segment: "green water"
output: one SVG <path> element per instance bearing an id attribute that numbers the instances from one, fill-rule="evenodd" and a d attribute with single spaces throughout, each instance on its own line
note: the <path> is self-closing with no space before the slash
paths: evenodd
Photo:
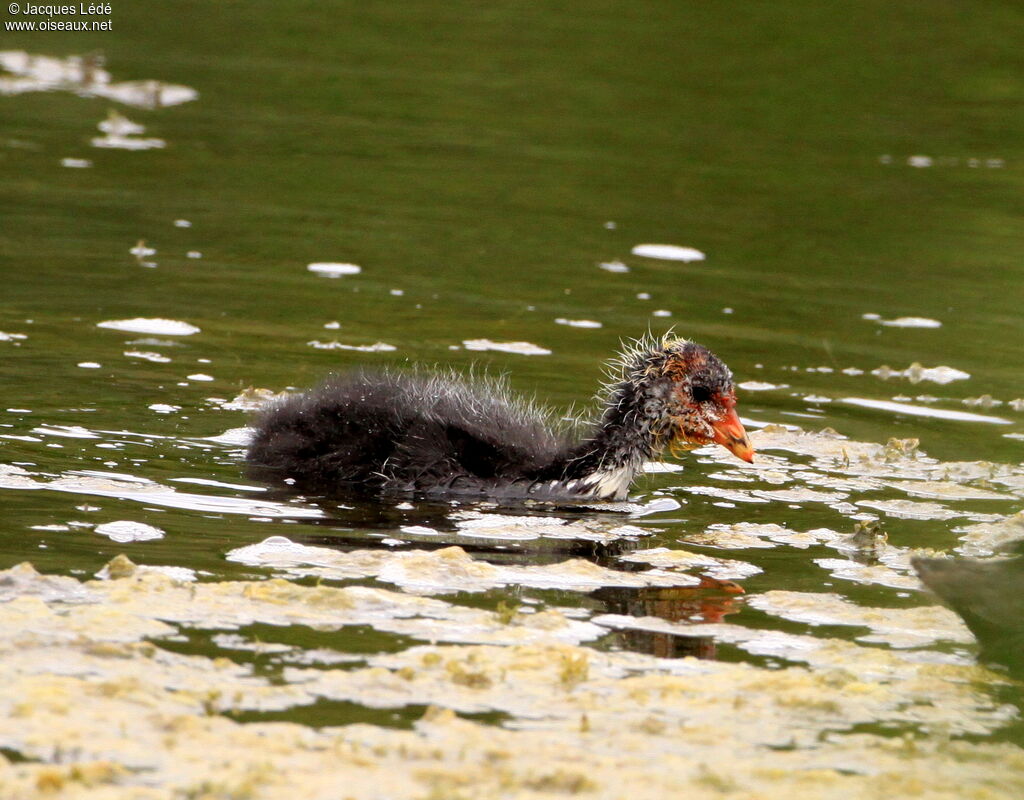
<path id="1" fill-rule="evenodd" d="M 1020 313 L 1024 283 L 1024 13 L 1013 3 L 860 2 L 855 8 L 816 3 L 244 3 L 117 3 L 112 34 L 2 34 L 0 48 L 61 57 L 101 51 L 115 80 L 156 79 L 197 89 L 197 101 L 147 110 L 59 90 L 0 97 L 0 330 L 28 337 L 0 343 L 1 408 L 1 460 L 46 480 L 84 470 L 120 473 L 219 498 L 246 498 L 245 491 L 167 482 L 194 478 L 246 485 L 236 450 L 202 441 L 245 424 L 246 416 L 207 400 L 233 398 L 243 387 L 301 387 L 348 365 L 421 363 L 507 372 L 513 386 L 557 408 L 586 404 L 620 339 L 670 327 L 715 349 L 738 377 L 787 387 L 740 393 L 744 419 L 835 430 L 858 441 L 918 438 L 924 451 L 942 461 L 1020 463 L 1024 413 L 1008 404 L 1024 395 Z M 368 548 L 402 521 L 391 509 L 347 509 L 312 528 L 194 506 L 168 507 L 129 498 L 12 488 L 0 490 L 0 568 L 28 559 L 45 571 L 90 575 L 120 551 L 141 563 L 182 565 L 220 576 L 265 574 L 224 561 L 228 550 L 275 535 Z M 705 462 L 677 475 L 655 475 L 635 487 L 641 502 L 662 492 L 686 504 L 643 520 L 665 531 L 652 543 L 667 546 L 712 523 L 749 521 L 850 530 L 852 519 L 820 504 L 715 505 L 716 497 L 685 492 L 715 469 Z M 745 584 L 748 594 L 775 588 L 822 592 L 826 576 L 803 550 L 780 548 L 742 555 L 766 570 Z M 960 520 L 913 520 L 885 519 L 890 544 L 952 549 Z M 110 108 L 144 126 L 167 147 L 139 152 L 90 146 Z M 161 540 L 120 544 L 81 528 L 43 530 L 39 527 L 122 519 L 147 522 L 167 532 Z M 927 408 L 1000 417 L 1009 425 L 920 417 L 851 405 L 844 398 L 891 401 L 895 395 Z M 120 333 L 95 324 L 134 317 L 182 319 L 202 330 L 188 337 Z M 883 381 L 870 370 L 916 363 L 970 373 L 950 384 Z M 707 260 L 685 263 L 634 257 L 631 248 L 646 241 L 699 248 Z M 481 338 L 530 342 L 553 352 L 543 356 L 468 351 L 461 342 Z M 887 589 L 850 585 L 843 589 L 854 602 L 901 605 L 923 602 Z M 534 593 L 542 602 L 621 610 L 622 604 L 572 592 Z M 360 275 L 325 280 L 305 268 L 318 261 L 358 263 Z M 886 327 L 864 315 L 937 319 L 941 328 Z M 393 352 L 317 350 L 306 343 L 335 340 L 351 345 L 391 344 Z M 33 428 L 82 425 L 97 438 L 54 437 Z M 1020 496 L 969 509 L 1006 515 L 1020 509 Z M 745 609 L 738 618 L 754 627 L 795 625 Z M 515 549 L 520 563 L 551 560 L 540 545 Z M 149 269 L 128 251 L 141 240 L 156 250 Z M 600 321 L 599 330 L 558 325 L 555 318 Z M 986 409 L 961 403 L 987 393 L 1002 404 Z M 506 595 L 497 591 L 461 602 L 494 605 Z M 166 363 L 125 356 L 131 350 L 163 353 Z M 381 634 L 374 649 L 402 648 L 401 639 Z M 90 159 L 89 169 L 62 167 L 62 158 Z M 597 265 L 616 260 L 631 271 L 613 274 Z M 748 657 L 725 646 L 722 658 Z"/>

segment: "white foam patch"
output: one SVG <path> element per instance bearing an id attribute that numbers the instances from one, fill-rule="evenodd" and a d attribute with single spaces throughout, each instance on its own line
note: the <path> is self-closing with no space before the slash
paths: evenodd
<path id="1" fill-rule="evenodd" d="M 68 168 L 72 168 L 81 169 L 93 167 L 93 163 L 91 160 L 78 158 L 67 157 L 60 160 L 61 166 Z"/>
<path id="2" fill-rule="evenodd" d="M 616 260 L 609 262 L 602 262 L 598 264 L 599 268 L 612 273 L 626 273 L 630 271 L 628 266 L 620 261 Z"/>
<path id="3" fill-rule="evenodd" d="M 343 552 L 327 548 L 302 545 L 280 536 L 273 536 L 260 543 L 232 550 L 227 555 L 228 560 L 247 565 L 282 569 L 292 577 L 314 577 L 341 580 L 357 577 L 373 577 L 383 582 L 395 584 L 410 593 L 425 594 L 486 591 L 493 588 L 514 585 L 543 589 L 557 589 L 588 592 L 606 586 L 640 588 L 650 586 L 670 587 L 698 583 L 695 578 L 656 570 L 641 572 L 625 572 L 604 568 L 582 558 L 537 566 L 497 565 L 475 559 L 458 546 L 432 551 L 359 550 Z"/>
<path id="4" fill-rule="evenodd" d="M 172 360 L 168 357 L 156 352 L 146 351 L 128 350 L 130 351 L 124 351 L 123 355 L 127 357 L 140 359 L 156 363 L 168 363 Z"/>
<path id="5" fill-rule="evenodd" d="M 437 536 L 441 535 L 439 531 L 429 527 L 420 525 L 413 525 L 409 526 L 403 526 L 399 528 L 401 532 L 411 536 Z"/>
<path id="6" fill-rule="evenodd" d="M 919 363 L 914 363 L 903 370 L 894 370 L 886 365 L 877 368 L 870 373 L 884 380 L 891 378 L 906 378 L 912 385 L 925 381 L 944 385 L 959 380 L 965 380 L 971 377 L 967 372 L 943 365 L 929 368 L 924 367 Z"/>
<path id="7" fill-rule="evenodd" d="M 341 343 L 335 340 L 328 342 L 324 342 L 317 340 L 307 341 L 307 345 L 316 349 L 329 350 L 337 349 L 350 351 L 363 352 L 392 352 L 397 350 L 396 346 L 383 342 L 378 342 L 368 345 L 353 345 Z"/>
<path id="8" fill-rule="evenodd" d="M 343 276 L 359 274 L 362 270 L 360 266 L 349 263 L 323 262 L 315 262 L 308 265 L 307 270 L 324 277 L 333 278 L 337 278 Z"/>
<path id="9" fill-rule="evenodd" d="M 977 397 L 965 398 L 961 401 L 963 405 L 974 408 L 981 408 L 986 410 L 1003 405 L 1003 402 L 990 396 L 992 395 L 985 394 Z"/>
<path id="10" fill-rule="evenodd" d="M 32 432 L 43 435 L 72 438 L 85 439 L 92 439 L 99 438 L 95 433 L 81 426 L 72 426 L 55 425 L 51 426 L 40 426 L 33 429 Z"/>
<path id="11" fill-rule="evenodd" d="M 195 100 L 200 95 L 197 91 L 187 86 L 163 83 L 159 81 L 127 81 L 107 86 L 98 94 L 125 104 L 145 108 L 158 108 L 176 105 Z"/>
<path id="12" fill-rule="evenodd" d="M 171 487 L 129 475 L 82 470 L 77 473 L 69 473 L 50 481 L 35 480 L 21 476 L 17 488 L 37 488 L 79 495 L 120 498 L 142 504 L 204 512 L 242 515 L 267 518 L 321 518 L 325 513 L 319 509 L 290 504 L 256 500 L 252 498 L 197 494 L 177 491 Z"/>
<path id="13" fill-rule="evenodd" d="M 101 137 L 94 137 L 91 141 L 92 146 L 103 149 L 117 149 L 133 151 L 140 151 L 154 149 L 161 149 L 166 147 L 166 141 L 155 137 L 143 138 L 128 136 L 108 135 Z"/>
<path id="14" fill-rule="evenodd" d="M 640 505 L 633 503 L 611 503 L 605 504 L 608 510 L 618 511 L 629 514 L 634 517 L 641 517 L 678 510 L 682 507 L 682 503 L 675 498 L 662 496 L 654 498 Z M 602 504 L 597 504 L 592 507 L 600 508 Z"/>
<path id="15" fill-rule="evenodd" d="M 682 541 L 725 549 L 768 549 L 780 544 L 799 549 L 805 549 L 829 540 L 832 532 L 817 530 L 805 532 L 794 531 L 774 523 L 761 523 L 741 522 L 732 524 L 722 523 L 711 524 L 704 532 L 695 532 L 681 537 Z"/>
<path id="16" fill-rule="evenodd" d="M 763 572 L 761 568 L 753 564 L 743 561 L 713 557 L 706 554 L 677 549 L 661 548 L 652 548 L 620 556 L 619 560 L 630 563 L 646 564 L 661 570 L 693 570 L 719 580 L 741 580 Z"/>
<path id="17" fill-rule="evenodd" d="M 93 138 L 91 142 L 94 147 L 131 150 L 137 150 L 158 149 L 166 146 L 166 142 L 158 138 L 141 138 L 140 135 L 146 130 L 144 125 L 134 122 L 112 110 L 106 119 L 100 122 L 97 127 L 106 135 L 99 137 Z"/>
<path id="18" fill-rule="evenodd" d="M 948 500 L 1005 500 L 1010 499 L 1007 495 L 978 487 L 965 485 L 948 481 L 891 481 L 884 484 L 890 487 L 897 489 L 909 495 L 933 499 Z"/>
<path id="19" fill-rule="evenodd" d="M 162 335 L 185 336 L 200 332 L 200 328 L 183 321 L 161 318 L 138 318 L 105 321 L 97 323 L 97 327 L 127 332 Z"/>
<path id="20" fill-rule="evenodd" d="M 575 320 L 564 318 L 556 318 L 554 323 L 571 327 L 582 328 L 589 328 L 594 329 L 602 327 L 602 323 L 597 321 L 584 319 L 582 320 Z"/>
<path id="21" fill-rule="evenodd" d="M 885 563 L 869 564 L 847 559 L 829 558 L 819 558 L 813 560 L 815 564 L 829 572 L 833 578 L 849 581 L 856 583 L 887 587 L 902 590 L 919 590 L 921 585 L 919 580 L 914 576 L 895 570 Z"/>
<path id="22" fill-rule="evenodd" d="M 690 486 L 685 489 L 690 494 L 710 497 L 731 502 L 735 502 L 765 504 L 770 502 L 770 499 L 754 496 L 747 490 L 727 488 L 716 486 Z"/>
<path id="23" fill-rule="evenodd" d="M 157 527 L 133 521 L 123 520 L 98 525 L 94 528 L 94 532 L 105 536 L 118 543 L 125 543 L 160 539 L 165 536 L 165 532 Z"/>
<path id="24" fill-rule="evenodd" d="M 964 644 L 973 641 L 972 636 L 954 612 L 938 606 L 927 606 L 912 608 L 874 608 L 861 606 L 832 593 L 812 593 L 774 590 L 747 598 L 747 604 L 754 608 L 785 619 L 815 626 L 831 625 L 867 627 L 872 633 L 856 637 L 860 641 L 885 644 L 898 648 L 920 647 L 942 641 L 951 641 Z"/>
<path id="25" fill-rule="evenodd" d="M 291 652 L 293 648 L 288 645 L 249 640 L 238 634 L 220 633 L 211 637 L 211 641 L 220 648 L 230 650 L 251 651 L 262 654 Z"/>
<path id="26" fill-rule="evenodd" d="M 945 520 L 971 516 L 971 512 L 959 512 L 937 503 L 922 502 L 900 499 L 902 500 L 859 500 L 854 504 L 858 506 L 882 511 L 886 516 L 904 519 L 931 520 Z"/>
<path id="27" fill-rule="evenodd" d="M 463 345 L 467 350 L 478 351 L 494 351 L 524 355 L 549 355 L 553 351 L 525 341 L 495 342 L 486 338 L 476 339 L 464 340 Z"/>
<path id="28" fill-rule="evenodd" d="M 79 56 L 55 57 L 11 50 L 0 52 L 0 68 L 12 73 L 14 77 L 0 77 L 0 95 L 11 95 L 43 91 L 67 91 L 82 96 L 100 97 L 133 106 L 152 109 L 171 106 L 195 100 L 199 95 L 196 90 L 188 86 L 169 84 L 156 80 L 113 82 L 111 74 L 100 66 L 96 58 Z"/>
<path id="29" fill-rule="evenodd" d="M 994 522 L 986 522 L 961 528 L 957 530 L 961 537 L 961 544 L 955 549 L 961 555 L 974 558 L 993 556 L 1009 546 L 1017 545 L 1024 540 L 1024 510 L 1013 515 Z"/>
<path id="30" fill-rule="evenodd" d="M 97 125 L 100 131 L 112 135 L 124 136 L 140 134 L 145 131 L 145 126 L 135 122 L 112 110 L 108 113 L 108 117 Z"/>
<path id="31" fill-rule="evenodd" d="M 658 529 L 627 525 L 611 524 L 596 519 L 592 520 L 582 519 L 571 522 L 557 517 L 539 516 L 518 516 L 499 514 L 488 514 L 472 511 L 462 511 L 451 515 L 460 535 L 476 538 L 526 541 L 537 539 L 572 539 L 585 541 L 606 542 L 624 539 L 637 539 L 658 533 Z"/>
<path id="32" fill-rule="evenodd" d="M 877 320 L 878 324 L 889 327 L 914 328 L 938 328 L 942 327 L 941 321 L 929 318 L 917 317 L 901 317 L 888 320 L 881 319 Z"/>
<path id="33" fill-rule="evenodd" d="M 198 478 L 189 478 L 171 478 L 170 482 L 183 483 L 229 489 L 234 490 L 259 493 L 268 491 L 266 487 L 254 486 L 225 482 L 210 479 Z"/>
<path id="34" fill-rule="evenodd" d="M 982 415 L 966 412 L 921 406 L 913 404 L 853 397 L 841 398 L 842 403 L 884 411 L 915 416 L 936 418 L 954 421 L 987 423 L 992 424 L 1011 424 L 1009 420 L 993 416 Z"/>
<path id="35" fill-rule="evenodd" d="M 768 382 L 751 380 L 737 384 L 737 387 L 746 391 L 770 391 L 790 388 L 788 384 L 776 384 Z"/>
<path id="36" fill-rule="evenodd" d="M 232 446 L 247 447 L 251 442 L 255 434 L 255 429 L 250 427 L 239 427 L 229 429 L 223 433 L 218 435 L 208 437 L 204 437 L 204 441 L 212 442 L 218 444 Z"/>
<path id="37" fill-rule="evenodd" d="M 156 575 L 168 578 L 177 583 L 187 583 L 197 581 L 200 574 L 208 576 L 212 574 L 208 572 L 185 567 L 165 565 L 134 565 L 133 574 L 137 576 L 148 575 Z M 103 581 L 111 580 L 110 563 L 94 574 L 96 578 Z"/>
<path id="38" fill-rule="evenodd" d="M 221 398 L 207 398 L 207 401 L 226 410 L 251 411 L 257 410 L 273 401 L 285 398 L 290 395 L 286 392 L 277 393 L 265 388 L 249 387 L 230 400 L 225 400 Z"/>
<path id="39" fill-rule="evenodd" d="M 703 252 L 691 247 L 662 244 L 638 244 L 631 250 L 634 255 L 650 258 L 686 262 L 704 261 L 706 257 Z"/>
<path id="40" fill-rule="evenodd" d="M 831 504 L 844 499 L 849 495 L 845 492 L 822 492 L 801 487 L 789 489 L 767 490 L 754 490 L 753 494 L 758 497 L 777 502 L 796 504 L 807 502 L 817 502 Z"/>

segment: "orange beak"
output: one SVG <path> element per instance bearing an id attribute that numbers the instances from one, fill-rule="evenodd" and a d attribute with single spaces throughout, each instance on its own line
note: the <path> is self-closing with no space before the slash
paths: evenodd
<path id="1" fill-rule="evenodd" d="M 715 442 L 723 446 L 739 458 L 752 464 L 755 451 L 750 443 L 744 428 L 734 409 L 730 408 L 726 415 L 713 425 Z"/>

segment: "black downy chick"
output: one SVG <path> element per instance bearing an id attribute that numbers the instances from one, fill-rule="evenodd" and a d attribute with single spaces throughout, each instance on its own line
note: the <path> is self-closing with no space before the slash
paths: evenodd
<path id="1" fill-rule="evenodd" d="M 290 485 L 296 490 L 329 493 L 412 493 L 435 497 L 462 496 L 556 500 L 622 500 L 643 463 L 664 453 L 718 442 L 743 460 L 752 461 L 754 452 L 735 410 L 736 397 L 731 371 L 704 346 L 669 335 L 660 340 L 636 340 L 610 365 L 612 378 L 603 390 L 603 413 L 576 436 L 551 424 L 550 415 L 510 395 L 502 383 L 488 380 L 471 382 L 453 375 L 358 371 L 329 378 L 317 388 L 272 404 L 259 414 L 247 456 L 252 474 Z"/>

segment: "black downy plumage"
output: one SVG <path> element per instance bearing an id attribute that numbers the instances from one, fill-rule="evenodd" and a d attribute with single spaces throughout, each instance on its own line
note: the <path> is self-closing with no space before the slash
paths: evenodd
<path id="1" fill-rule="evenodd" d="M 568 430 L 552 424 L 550 415 L 510 395 L 502 381 L 469 379 L 448 375 L 363 370 L 332 377 L 313 390 L 273 403 L 259 414 L 247 456 L 253 474 L 292 486 L 295 490 L 334 494 L 359 492 L 572 500 L 623 499 L 642 464 L 664 452 L 718 442 L 745 460 L 752 461 L 753 451 L 735 411 L 735 391 L 730 370 L 706 347 L 668 335 L 660 340 L 645 339 L 634 342 L 611 365 L 610 380 L 602 392 L 603 410 L 598 420 Z"/>

